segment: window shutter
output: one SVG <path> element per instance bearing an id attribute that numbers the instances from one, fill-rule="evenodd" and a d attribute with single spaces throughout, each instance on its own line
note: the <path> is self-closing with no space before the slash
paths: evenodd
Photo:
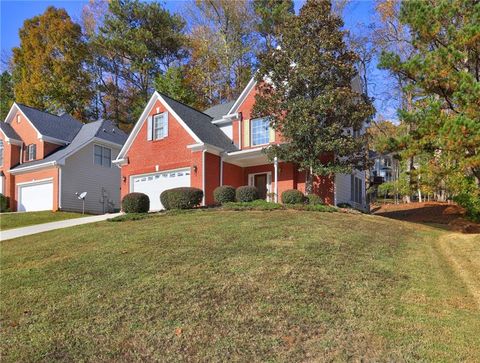
<path id="1" fill-rule="evenodd" d="M 163 116 L 164 130 L 164 137 L 167 137 L 168 135 L 168 112 L 164 112 Z"/>
<path id="2" fill-rule="evenodd" d="M 243 143 L 244 147 L 249 147 L 250 145 L 250 121 L 249 119 L 245 119 L 244 122 L 244 128 L 243 139 Z"/>
<path id="3" fill-rule="evenodd" d="M 147 119 L 147 139 L 148 141 L 152 140 L 153 130 L 153 116 L 149 116 Z"/>

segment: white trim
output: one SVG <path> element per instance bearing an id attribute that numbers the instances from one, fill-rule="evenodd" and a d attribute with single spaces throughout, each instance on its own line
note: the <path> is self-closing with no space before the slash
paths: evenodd
<path id="1" fill-rule="evenodd" d="M 62 170 L 61 166 L 58 166 L 58 209 L 61 209 L 62 205 L 62 197 L 61 199 L 62 193 Z"/>
<path id="2" fill-rule="evenodd" d="M 123 159 L 119 159 L 111 160 L 113 161 L 111 162 L 119 167 L 123 166 L 121 165 L 126 165 L 128 161 L 126 158 L 121 158 Z"/>
<path id="3" fill-rule="evenodd" d="M 141 128 L 153 106 L 158 99 L 166 109 L 182 126 L 197 143 L 201 143 L 202 142 L 198 137 L 186 124 L 178 115 L 168 104 L 156 90 L 151 97 L 145 108 L 134 127 L 127 140 L 120 151 L 115 160 L 122 160 L 130 148 L 133 142 L 136 138 Z"/>
<path id="4" fill-rule="evenodd" d="M 233 119 L 238 119 L 239 117 L 239 113 L 233 113 L 235 114 L 231 114 L 222 116 L 222 119 L 219 119 L 212 121 L 212 124 L 220 124 L 229 123 L 233 122 Z"/>
<path id="5" fill-rule="evenodd" d="M 28 182 L 16 183 L 16 186 L 22 186 L 30 184 L 45 183 L 43 182 L 53 181 L 54 178 L 53 177 L 49 177 L 49 178 L 34 180 Z"/>
<path id="6" fill-rule="evenodd" d="M 234 156 L 247 154 L 257 152 L 262 150 L 266 148 L 263 147 L 256 147 L 258 148 L 253 148 L 242 150 L 231 152 L 227 153 L 228 156 Z"/>
<path id="7" fill-rule="evenodd" d="M 196 143 L 198 144 L 193 144 L 187 145 L 187 148 L 192 150 L 192 152 L 197 151 L 207 151 L 215 155 L 220 155 L 223 151 L 224 153 L 224 149 L 205 143 Z"/>
<path id="8" fill-rule="evenodd" d="M 203 192 L 202 205 L 205 206 L 205 199 L 206 201 L 205 194 L 206 194 L 205 189 L 205 154 L 207 150 L 205 148 L 202 152 L 202 188 Z"/>
<path id="9" fill-rule="evenodd" d="M 223 175 L 224 169 L 223 171 L 224 158 L 222 153 L 220 156 L 220 181 L 219 185 L 222 186 L 223 186 Z"/>
<path id="10" fill-rule="evenodd" d="M 38 139 L 42 141 L 51 143 L 55 144 L 60 145 L 68 144 L 69 142 L 67 141 L 51 137 L 38 134 Z"/>
<path id="11" fill-rule="evenodd" d="M 4 136 L 4 141 L 10 144 L 21 145 L 22 143 L 22 141 L 20 140 L 9 138 L 1 128 L 0 130 Z M 0 122 L 2 122 L 1 120 Z"/>
<path id="12" fill-rule="evenodd" d="M 255 78 L 253 77 L 252 77 L 244 89 L 231 108 L 227 114 L 227 115 L 231 115 L 232 113 L 236 113 L 238 108 L 243 102 L 248 94 L 251 90 L 256 84 Z"/>
<path id="13" fill-rule="evenodd" d="M 274 197 L 274 202 L 277 203 L 278 203 L 278 159 L 275 155 L 274 160 L 274 180 L 275 184 Z"/>
<path id="14" fill-rule="evenodd" d="M 255 175 L 259 175 L 266 174 L 267 176 L 267 181 L 266 185 L 267 189 L 267 201 L 270 201 L 270 197 L 269 194 L 271 193 L 272 187 L 272 172 L 270 171 L 263 171 L 265 172 L 249 173 L 248 176 L 248 185 L 250 186 L 254 186 L 254 177 Z"/>
<path id="15" fill-rule="evenodd" d="M 9 172 L 14 175 L 23 173 L 24 172 L 28 172 L 32 170 L 40 169 L 56 165 L 57 163 L 57 161 L 49 161 L 51 162 L 41 163 L 42 164 L 28 165 L 24 166 L 21 168 L 10 170 Z"/>
<path id="16" fill-rule="evenodd" d="M 188 169 L 190 172 L 190 176 L 192 176 L 192 170 L 191 166 L 184 166 L 186 167 L 174 168 L 176 169 L 161 170 L 150 172 L 149 173 L 133 174 L 129 175 L 129 192 L 132 192 L 132 187 L 133 183 L 132 182 L 133 178 L 142 177 L 148 177 L 148 176 L 157 174 L 162 173 L 170 173 L 177 172 L 179 171 Z"/>
<path id="17" fill-rule="evenodd" d="M 39 131 L 34 125 L 31 121 L 24 113 L 17 104 L 15 101 L 5 119 L 5 122 L 11 124 L 11 120 L 10 119 L 12 115 L 10 114 L 13 110 L 14 106 L 20 112 L 31 125 L 33 128 L 37 133 L 38 139 L 42 135 Z"/>

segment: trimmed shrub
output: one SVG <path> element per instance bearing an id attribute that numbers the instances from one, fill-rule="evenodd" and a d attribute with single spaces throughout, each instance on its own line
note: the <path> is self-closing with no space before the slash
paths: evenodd
<path id="1" fill-rule="evenodd" d="M 235 201 L 235 188 L 231 186 L 226 185 L 224 186 L 220 186 L 215 189 L 213 193 L 214 197 L 214 201 L 219 204 L 222 204 Z"/>
<path id="2" fill-rule="evenodd" d="M 133 192 L 126 195 L 125 196 L 122 201 L 122 210 L 126 213 L 148 213 L 150 206 L 150 202 L 149 198 L 146 194 L 135 192 Z"/>
<path id="3" fill-rule="evenodd" d="M 201 189 L 189 187 L 180 187 L 166 190 L 160 194 L 160 200 L 163 206 L 166 210 L 177 209 L 190 209 L 195 207 L 199 205 L 202 201 L 203 196 L 203 192 Z"/>
<path id="4" fill-rule="evenodd" d="M 241 186 L 236 189 L 236 201 L 239 202 L 250 202 L 259 199 L 259 195 L 258 190 L 256 187 L 252 186 Z"/>
<path id="5" fill-rule="evenodd" d="M 306 196 L 307 204 L 310 205 L 320 205 L 324 204 L 322 198 L 316 194 L 309 194 Z"/>
<path id="6" fill-rule="evenodd" d="M 9 210 L 9 202 L 10 202 L 8 197 L 0 193 L 0 212 L 8 212 Z"/>
<path id="7" fill-rule="evenodd" d="M 281 195 L 281 199 L 283 204 L 303 204 L 305 200 L 305 198 L 304 194 L 300 191 L 296 189 L 291 189 L 284 191 Z"/>

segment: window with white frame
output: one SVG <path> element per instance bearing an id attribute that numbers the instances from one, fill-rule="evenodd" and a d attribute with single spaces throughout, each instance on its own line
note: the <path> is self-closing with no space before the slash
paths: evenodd
<path id="1" fill-rule="evenodd" d="M 99 165 L 110 168 L 111 166 L 111 149 L 109 148 L 98 145 L 94 145 L 94 164 Z"/>
<path id="2" fill-rule="evenodd" d="M 27 161 L 31 161 L 36 159 L 36 146 L 35 144 L 31 144 L 27 146 L 27 153 L 26 158 L 27 156 Z"/>
<path id="3" fill-rule="evenodd" d="M 156 140 L 161 139 L 166 137 L 168 132 L 168 126 L 167 124 L 168 120 L 167 113 L 163 113 L 161 114 L 155 115 L 153 119 L 153 139 Z"/>
<path id="4" fill-rule="evenodd" d="M 3 166 L 4 154 L 4 147 L 3 140 L 0 140 L 0 166 Z"/>
<path id="5" fill-rule="evenodd" d="M 251 122 L 251 134 L 252 146 L 260 145 L 269 143 L 269 122 L 268 118 L 260 118 L 258 119 L 253 119 Z"/>

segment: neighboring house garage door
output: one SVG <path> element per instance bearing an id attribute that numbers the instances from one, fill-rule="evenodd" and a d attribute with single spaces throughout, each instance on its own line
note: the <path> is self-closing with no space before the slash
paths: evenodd
<path id="1" fill-rule="evenodd" d="M 150 202 L 150 210 L 152 211 L 164 209 L 160 201 L 160 194 L 165 190 L 180 187 L 190 187 L 190 168 L 185 169 L 160 172 L 154 174 L 138 175 L 132 176 L 131 183 L 131 192 L 140 192 L 148 195 Z"/>
<path id="2" fill-rule="evenodd" d="M 33 211 L 52 210 L 53 206 L 53 181 L 44 181 L 46 182 L 31 183 L 23 185 L 18 186 L 19 197 L 18 206 L 18 211 Z"/>

